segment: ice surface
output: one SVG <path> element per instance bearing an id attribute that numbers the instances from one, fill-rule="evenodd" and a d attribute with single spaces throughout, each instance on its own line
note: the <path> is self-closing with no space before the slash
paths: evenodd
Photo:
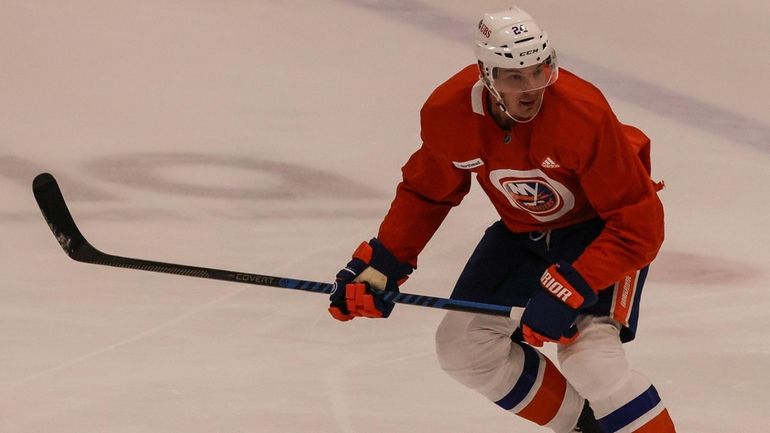
<path id="1" fill-rule="evenodd" d="M 0 224 L 0 432 L 114 433 L 379 432 L 535 433 L 543 431 L 496 408 L 440 372 L 433 351 L 433 334 L 442 312 L 401 305 L 388 321 L 335 322 L 327 315 L 325 296 L 80 264 L 67 259 L 42 221 L 31 193 L 31 179 L 42 170 L 56 174 L 82 230 L 96 246 L 115 254 L 323 281 L 330 279 L 357 243 L 373 235 L 389 203 L 404 159 L 418 146 L 418 109 L 433 87 L 473 60 L 469 40 L 480 13 L 508 5 L 497 1 L 171 1 L 0 1 Z M 564 65 L 602 86 L 621 120 L 637 125 L 653 138 L 654 176 L 666 181 L 667 240 L 646 285 L 639 339 L 626 346 L 634 365 L 654 380 L 682 433 L 762 433 L 770 427 L 770 338 L 767 334 L 770 305 L 770 229 L 767 224 L 770 190 L 770 65 L 764 52 L 770 11 L 765 1 L 615 2 L 589 0 L 578 2 L 521 2 L 550 32 Z M 421 257 L 420 268 L 403 290 L 447 297 L 456 277 L 484 228 L 496 218 L 491 207 L 477 189 L 453 212 Z"/>

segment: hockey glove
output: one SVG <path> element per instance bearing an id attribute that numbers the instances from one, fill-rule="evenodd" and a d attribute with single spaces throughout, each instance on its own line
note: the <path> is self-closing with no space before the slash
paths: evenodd
<path id="1" fill-rule="evenodd" d="M 594 291 L 571 265 L 565 262 L 560 262 L 549 267 L 542 276 L 540 282 L 543 290 L 537 292 L 529 301 L 522 316 L 521 323 L 522 332 L 526 342 L 533 346 L 541 347 L 545 342 L 570 343 L 577 337 L 578 331 L 574 323 L 581 309 L 595 304 L 599 299 Z"/>
<path id="2" fill-rule="evenodd" d="M 356 317 L 387 318 L 394 308 L 394 303 L 386 301 L 381 296 L 386 291 L 398 291 L 398 286 L 405 281 L 413 270 L 411 265 L 399 262 L 375 237 L 370 242 L 362 242 L 353 254 L 352 259 L 345 267 L 337 273 L 333 289 L 330 296 L 331 303 L 329 309 L 330 314 L 336 319 L 342 321 L 347 321 Z"/>

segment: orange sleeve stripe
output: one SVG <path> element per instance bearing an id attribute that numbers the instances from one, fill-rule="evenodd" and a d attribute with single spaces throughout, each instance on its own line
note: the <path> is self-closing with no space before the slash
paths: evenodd
<path id="1" fill-rule="evenodd" d="M 563 402 L 567 388 L 567 383 L 564 377 L 553 364 L 549 359 L 545 358 L 545 368 L 542 382 L 535 396 L 529 404 L 523 409 L 517 413 L 517 415 L 541 425 L 545 425 L 555 417 Z"/>

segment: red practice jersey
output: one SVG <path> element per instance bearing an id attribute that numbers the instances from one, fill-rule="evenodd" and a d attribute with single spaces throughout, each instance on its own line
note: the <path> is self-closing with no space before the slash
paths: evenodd
<path id="1" fill-rule="evenodd" d="M 620 123 L 601 92 L 591 84 L 561 68 L 558 81 L 546 88 L 540 112 L 531 122 L 516 124 L 509 132 L 500 128 L 489 113 L 487 91 L 479 80 L 477 66 L 471 64 L 433 91 L 421 110 L 421 146 L 402 168 L 403 177 L 391 206 L 380 227 L 378 238 L 399 260 L 416 264 L 418 255 L 441 224 L 451 208 L 459 204 L 469 190 L 473 173 L 508 228 L 514 232 L 544 231 L 568 226 L 599 217 L 606 222 L 604 229 L 573 264 L 590 286 L 596 289 L 605 288 L 653 260 L 663 241 L 663 209 L 650 175 L 649 140 L 639 129 Z"/>

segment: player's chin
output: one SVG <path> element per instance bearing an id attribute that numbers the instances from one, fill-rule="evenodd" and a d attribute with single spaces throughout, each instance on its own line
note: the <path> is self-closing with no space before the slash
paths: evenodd
<path id="1" fill-rule="evenodd" d="M 517 109 L 515 113 L 516 120 L 525 121 L 529 120 L 533 117 L 538 113 L 540 106 L 540 102 L 538 101 L 524 102 L 520 101 L 517 105 Z"/>

